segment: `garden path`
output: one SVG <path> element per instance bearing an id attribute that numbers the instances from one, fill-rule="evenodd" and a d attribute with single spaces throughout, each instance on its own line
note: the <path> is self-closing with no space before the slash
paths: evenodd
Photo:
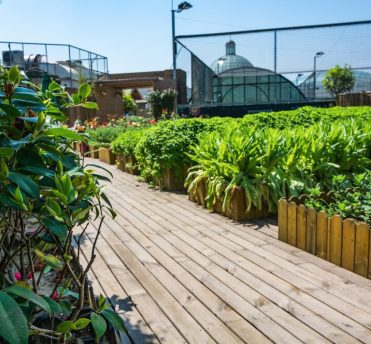
<path id="1" fill-rule="evenodd" d="M 122 172 L 112 166 L 104 165 L 114 176 L 112 184 L 107 184 L 106 191 L 118 215 L 114 221 L 107 215 L 97 247 L 97 256 L 91 274 L 95 291 L 107 295 L 122 315 L 128 330 L 122 341 L 126 343 L 263 343 L 267 342 L 290 343 L 304 342 L 309 343 L 335 342 L 340 343 L 371 342 L 371 282 L 366 279 L 277 240 L 277 226 L 264 221 L 236 223 L 217 214 L 213 214 L 189 201 L 186 195 L 150 189 L 147 184 L 138 182 L 136 177 Z M 89 257 L 96 229 L 90 228 L 83 239 L 83 255 Z"/>

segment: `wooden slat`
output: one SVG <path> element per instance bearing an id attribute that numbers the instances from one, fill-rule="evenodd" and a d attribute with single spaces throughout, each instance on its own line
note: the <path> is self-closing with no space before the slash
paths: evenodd
<path id="1" fill-rule="evenodd" d="M 355 221 L 351 219 L 345 219 L 343 222 L 342 245 L 342 267 L 350 271 L 354 271 L 355 246 Z"/>
<path id="2" fill-rule="evenodd" d="M 351 277 L 350 272 L 339 273 L 340 269 L 326 261 L 277 240 L 256 229 L 265 223 L 256 224 L 250 223 L 238 224 L 216 214 L 212 214 L 186 200 L 186 196 L 151 190 L 128 175 L 108 166 L 114 175 L 114 182 L 106 190 L 119 214 L 116 220 L 109 220 L 98 243 L 97 268 L 93 265 L 93 272 L 105 292 L 113 290 L 114 284 L 105 284 L 114 277 L 119 288 L 125 289 L 160 342 L 170 341 L 158 331 L 161 327 L 152 317 L 156 317 L 157 312 L 172 322 L 183 338 L 190 342 L 209 341 L 197 335 L 194 327 L 190 328 L 191 321 L 183 321 L 188 317 L 178 317 L 186 311 L 195 320 L 194 324 L 204 329 L 213 336 L 213 330 L 217 324 L 216 317 L 223 323 L 215 332 L 215 341 L 222 343 L 231 342 L 226 326 L 243 342 L 260 342 L 268 337 L 275 342 L 292 342 L 296 341 L 318 343 L 327 341 L 349 343 L 358 342 L 369 342 L 371 337 L 371 289 L 360 276 Z M 295 241 L 302 247 L 304 241 L 301 230 L 303 219 L 296 219 Z M 316 244 L 316 235 L 309 236 L 307 231 L 305 238 L 306 250 Z M 170 306 L 170 294 L 183 309 L 178 315 Z M 244 329 L 244 324 L 250 325 L 250 329 L 255 328 L 255 338 L 246 333 L 242 336 L 239 331 Z M 111 272 L 101 269 L 102 259 L 107 263 Z M 137 292 L 147 293 L 147 299 L 137 296 Z M 228 317 L 228 310 L 234 312 L 233 318 Z M 325 232 L 332 235 L 331 226 Z M 306 220 L 307 226 L 310 215 L 308 210 Z M 326 235 L 326 246 L 331 244 Z M 191 296 L 188 302 L 187 293 Z"/>
<path id="3" fill-rule="evenodd" d="M 316 253 L 316 237 L 317 229 L 316 231 L 317 225 L 317 213 L 315 209 L 310 207 L 307 211 L 307 220 L 306 225 L 307 223 L 306 233 L 307 237 L 306 238 L 306 251 L 310 253 L 315 255 Z"/>
<path id="4" fill-rule="evenodd" d="M 348 333 L 348 331 L 353 334 L 358 334 L 359 338 L 365 338 L 368 332 L 362 331 L 362 327 L 359 327 L 355 322 L 345 318 L 336 313 L 325 308 L 319 303 L 317 306 L 317 310 L 319 305 L 322 310 L 322 317 L 329 318 L 337 324 L 342 326 Z M 328 293 L 324 294 L 319 290 L 314 289 L 313 286 L 308 286 L 307 293 L 310 289 L 311 293 L 316 292 L 316 297 L 321 297 L 321 301 L 330 302 L 331 300 L 331 305 L 335 305 L 341 308 L 344 313 L 351 313 L 355 315 L 353 316 L 362 319 L 367 325 L 369 322 L 369 315 L 363 315 L 359 310 L 353 311 L 353 310 L 351 305 L 343 303 L 342 302 Z M 136 210 L 129 206 L 128 213 L 125 213 L 125 217 L 126 215 L 134 218 L 136 222 L 139 217 L 139 213 L 138 215 L 131 213 Z M 278 268 L 274 273 L 279 273 L 280 277 L 281 277 L 283 259 L 276 263 L 278 264 Z M 202 236 L 199 237 L 199 240 L 203 240 L 205 236 L 210 230 L 206 228 L 202 228 L 201 231 Z M 177 216 L 168 218 L 171 222 L 176 221 L 183 216 L 181 213 L 177 212 Z M 188 237 L 187 239 L 182 238 L 185 242 L 189 242 L 192 238 L 197 236 L 193 233 L 192 237 Z M 185 220 L 187 223 L 195 219 L 185 216 Z M 218 251 L 222 250 L 225 243 L 225 238 L 221 245 L 218 249 Z M 296 283 L 295 280 L 299 276 L 301 272 L 289 282 Z M 174 230 L 172 225 L 170 225 L 172 232 L 178 235 L 178 231 Z M 197 241 L 192 241 L 192 246 L 195 247 L 197 246 Z M 212 239 L 217 237 L 214 232 L 213 234 L 209 234 Z M 253 247 L 249 247 L 249 251 L 243 251 L 243 255 L 247 254 Z M 267 259 L 260 259 L 264 265 L 266 265 Z M 172 204 L 167 203 L 164 209 L 168 209 Z M 255 261 L 260 257 L 255 256 L 250 260 Z M 159 214 L 163 210 L 157 209 L 155 214 Z M 277 288 L 279 284 L 276 282 L 271 284 Z M 269 247 L 268 250 L 259 249 L 266 252 L 272 250 Z M 267 266 L 267 270 L 272 271 L 272 267 Z M 202 252 L 208 252 L 207 254 L 209 255 L 210 250 L 205 251 L 203 248 Z M 231 242 L 229 242 L 227 246 L 232 248 Z M 144 206 L 141 204 L 136 205 L 141 208 Z M 155 224 L 148 223 L 151 228 Z M 240 244 L 241 238 L 236 239 Z M 288 269 L 292 271 L 292 266 L 289 266 Z M 182 228 L 189 228 L 183 224 Z M 174 214 L 170 209 L 169 214 Z M 236 232 L 237 227 L 232 227 Z M 339 334 L 340 328 L 335 333 Z M 273 257 L 273 261 L 276 261 L 276 257 Z M 223 229 L 221 233 L 226 233 Z M 285 279 L 288 276 L 283 275 Z M 350 339 L 345 339 L 343 340 L 347 341 Z M 250 272 L 253 269 L 249 268 Z M 164 221 L 160 223 L 165 224 Z M 308 306 L 307 302 L 304 303 Z M 303 289 L 303 286 L 299 287 Z M 199 259 L 196 260 L 199 262 Z M 239 259 L 236 261 L 240 261 Z"/>
<path id="5" fill-rule="evenodd" d="M 370 231 L 366 223 L 358 223 L 356 227 L 356 240 L 355 253 L 354 272 L 365 277 L 368 277 L 368 269 L 369 247 L 369 240 Z"/>
<path id="6" fill-rule="evenodd" d="M 337 215 L 335 215 L 331 217 L 330 222 L 330 228 L 329 233 L 330 231 L 329 248 L 329 261 L 339 266 L 341 266 L 342 251 L 342 220 L 341 216 Z"/>
<path id="7" fill-rule="evenodd" d="M 278 211 L 279 215 L 278 220 L 278 229 L 279 227 L 278 239 L 284 242 L 287 242 L 288 238 L 287 227 L 287 213 L 288 203 L 286 199 L 282 198 L 279 202 L 279 207 Z"/>
<path id="8" fill-rule="evenodd" d="M 288 209 L 287 214 L 288 212 L 287 222 L 288 234 L 288 238 L 287 242 L 291 245 L 296 246 L 297 240 L 297 227 L 296 229 L 297 206 L 295 202 L 289 202 L 288 207 Z"/>
<path id="9" fill-rule="evenodd" d="M 306 249 L 306 239 L 307 241 L 306 232 L 307 212 L 307 207 L 306 209 L 305 205 L 302 204 L 297 207 L 297 225 L 296 223 L 297 229 L 297 242 L 296 246 L 301 249 L 304 250 Z"/>
<path id="10" fill-rule="evenodd" d="M 328 228 L 328 219 L 326 213 L 322 211 L 321 211 L 317 213 L 316 239 L 316 255 L 321 258 L 326 259 L 327 259 L 327 250 Z"/>

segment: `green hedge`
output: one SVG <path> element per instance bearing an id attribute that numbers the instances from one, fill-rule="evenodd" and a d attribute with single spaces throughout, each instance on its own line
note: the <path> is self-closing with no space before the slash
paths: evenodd
<path id="1" fill-rule="evenodd" d="M 217 130 L 222 128 L 228 123 L 235 120 L 228 118 L 214 118 L 212 119 L 183 119 L 163 121 L 158 124 L 154 130 L 145 132 L 135 149 L 135 156 L 137 160 L 142 177 L 148 180 L 152 180 L 162 175 L 166 169 L 172 169 L 177 173 L 184 170 L 184 168 L 191 165 L 191 161 L 186 154 L 190 152 L 190 147 L 198 142 L 199 135 L 203 133 Z"/>
<path id="2" fill-rule="evenodd" d="M 319 122 L 350 118 L 356 117 L 360 117 L 368 121 L 371 121 L 371 107 L 344 107 L 322 108 L 318 108 L 306 106 L 295 110 L 265 113 L 261 113 L 250 115 L 246 115 L 241 122 L 248 124 L 255 124 L 261 126 L 273 128 L 284 129 L 297 126 L 302 126 L 307 127 Z"/>
<path id="3" fill-rule="evenodd" d="M 152 126 L 150 127 L 137 127 L 129 128 L 124 132 L 119 135 L 111 144 L 113 152 L 117 154 L 130 155 L 134 156 L 134 152 L 135 148 L 139 142 L 146 132 L 151 131 L 155 128 Z"/>

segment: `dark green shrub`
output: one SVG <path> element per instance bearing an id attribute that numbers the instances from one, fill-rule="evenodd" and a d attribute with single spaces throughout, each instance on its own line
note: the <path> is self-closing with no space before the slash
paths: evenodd
<path id="1" fill-rule="evenodd" d="M 209 120 L 201 119 L 184 119 L 164 121 L 160 122 L 154 130 L 145 132 L 143 137 L 135 148 L 135 156 L 142 172 L 142 176 L 149 180 L 162 175 L 166 169 L 172 169 L 176 172 L 183 171 L 185 167 L 189 167 L 192 163 L 186 154 L 190 152 L 190 147 L 198 142 L 198 136 L 203 133 L 220 129 L 233 119 L 225 118 L 214 118 Z"/>
<path id="2" fill-rule="evenodd" d="M 122 133 L 113 141 L 111 145 L 113 152 L 117 154 L 130 155 L 134 156 L 134 152 L 135 148 L 139 142 L 146 132 L 154 129 L 154 127 L 133 127 L 128 129 Z"/>

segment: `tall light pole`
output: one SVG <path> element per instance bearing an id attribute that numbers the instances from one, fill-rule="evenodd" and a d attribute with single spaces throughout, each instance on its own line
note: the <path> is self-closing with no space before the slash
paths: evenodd
<path id="1" fill-rule="evenodd" d="M 314 57 L 314 62 L 313 75 L 314 79 L 313 84 L 313 99 L 316 99 L 316 64 L 317 58 L 319 58 L 324 55 L 324 52 L 317 52 L 315 56 Z"/>
<path id="2" fill-rule="evenodd" d="M 192 6 L 191 4 L 185 1 L 179 4 L 177 10 L 173 9 L 173 3 L 171 12 L 172 16 L 172 43 L 173 63 L 173 79 L 176 83 L 176 60 L 177 48 L 175 38 L 175 13 L 179 13 L 185 10 L 189 10 Z"/>

